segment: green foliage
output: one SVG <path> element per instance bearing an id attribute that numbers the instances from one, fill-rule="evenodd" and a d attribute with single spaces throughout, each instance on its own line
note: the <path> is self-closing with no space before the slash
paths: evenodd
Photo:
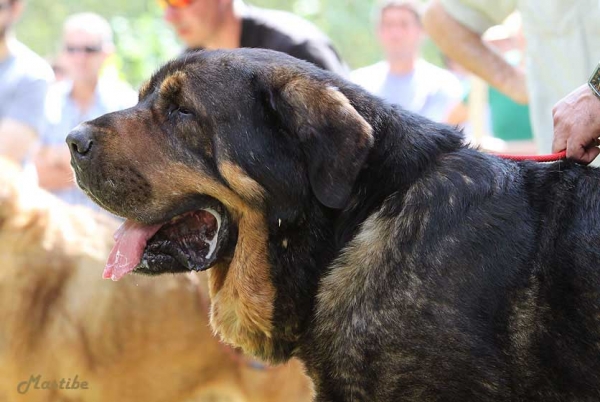
<path id="1" fill-rule="evenodd" d="M 130 84 L 137 87 L 153 73 L 161 64 L 174 57 L 181 52 L 182 48 L 172 31 L 161 20 L 159 16 L 149 14 L 145 14 L 135 18 L 114 17 L 111 21 L 115 34 L 117 50 L 118 67 Z"/>

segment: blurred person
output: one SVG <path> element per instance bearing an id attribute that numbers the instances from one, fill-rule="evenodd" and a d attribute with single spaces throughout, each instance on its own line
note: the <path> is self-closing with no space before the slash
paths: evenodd
<path id="1" fill-rule="evenodd" d="M 75 184 L 70 164 L 70 155 L 65 139 L 70 130 L 82 122 L 96 118 L 104 114 L 133 106 L 137 101 L 137 95 L 133 89 L 125 83 L 112 78 L 101 77 L 101 70 L 107 59 L 114 51 L 113 34 L 109 23 L 99 15 L 91 13 L 81 13 L 70 16 L 65 22 L 63 28 L 61 53 L 57 58 L 61 63 L 67 78 L 58 82 L 50 88 L 46 102 L 46 126 L 41 135 L 41 147 L 35 159 L 40 186 L 50 191 L 68 203 L 83 205 L 100 210 Z"/>
<path id="2" fill-rule="evenodd" d="M 189 50 L 202 49 L 230 49 L 244 47 L 269 49 L 279 51 L 312 63 L 324 69 L 346 76 L 348 70 L 329 38 L 313 24 L 289 12 L 254 7 L 235 0 L 158 0 L 164 9 L 164 18 L 173 28 L 178 36 L 185 44 Z"/>
<path id="3" fill-rule="evenodd" d="M 9 157 L 17 163 L 22 163 L 31 151 L 37 139 L 43 123 L 44 100 L 49 82 L 52 80 L 52 70 L 46 61 L 16 39 L 12 33 L 12 27 L 21 15 L 24 5 L 23 0 L 0 0 L 0 154 Z"/>
<path id="4" fill-rule="evenodd" d="M 509 0 L 505 1 L 487 0 L 432 0 L 424 16 L 424 27 L 442 51 L 493 86 L 519 103 L 530 103 L 531 122 L 538 152 L 547 153 L 551 150 L 553 129 L 552 106 L 587 79 L 589 73 L 595 65 L 597 55 L 600 54 L 600 28 L 600 3 L 596 0 L 549 0 L 542 3 L 535 0 Z M 499 52 L 483 39 L 483 33 L 492 26 L 501 23 L 508 15 L 517 10 L 521 12 L 524 37 L 527 43 L 524 68 L 512 64 Z"/>
<path id="5" fill-rule="evenodd" d="M 54 74 L 54 83 L 62 81 L 68 79 L 65 67 L 64 56 L 59 55 L 49 60 L 50 64 Z"/>
<path id="6" fill-rule="evenodd" d="M 416 0 L 389 0 L 382 3 L 377 14 L 377 35 L 385 55 L 385 60 L 356 70 L 351 73 L 351 80 L 365 88 L 370 92 L 406 109 L 420 114 L 436 121 L 446 122 L 452 109 L 461 101 L 463 91 L 459 80 L 450 72 L 425 61 L 419 56 L 424 35 L 420 14 L 421 4 Z"/>

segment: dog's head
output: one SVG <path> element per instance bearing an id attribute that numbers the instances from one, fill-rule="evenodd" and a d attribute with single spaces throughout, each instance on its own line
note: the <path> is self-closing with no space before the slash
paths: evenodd
<path id="1" fill-rule="evenodd" d="M 201 52 L 183 57 L 163 67 L 141 90 L 139 104 L 124 111 L 108 114 L 78 127 L 70 133 L 68 140 L 78 184 L 94 200 L 109 211 L 137 222 L 130 224 L 140 231 L 153 228 L 144 235 L 161 238 L 166 248 L 155 247 L 158 265 L 141 268 L 149 273 L 209 268 L 204 263 L 195 264 L 192 258 L 166 258 L 173 255 L 165 249 L 183 247 L 186 255 L 192 250 L 176 240 L 187 232 L 193 244 L 194 232 L 204 228 L 210 233 L 231 228 L 239 218 L 252 212 L 266 214 L 268 208 L 288 209 L 291 214 L 313 197 L 328 208 L 342 208 L 348 200 L 354 181 L 373 141 L 371 127 L 335 85 L 335 78 L 310 65 L 276 52 L 239 50 L 230 52 Z M 217 234 L 215 247 L 233 237 L 230 229 L 222 239 Z"/>
<path id="2" fill-rule="evenodd" d="M 277 52 L 241 49 L 233 51 L 204 51 L 186 55 L 164 66 L 140 90 L 139 103 L 132 108 L 104 116 L 75 128 L 67 138 L 79 186 L 102 207 L 129 220 L 117 235 L 117 250 L 111 255 L 105 276 L 116 279 L 132 270 L 145 273 L 177 272 L 215 267 L 211 272 L 211 290 L 214 300 L 227 293 L 228 284 L 236 281 L 244 289 L 231 289 L 231 295 L 250 305 L 257 305 L 275 297 L 270 280 L 272 264 L 271 249 L 288 245 L 278 232 L 310 217 L 314 204 L 325 210 L 342 209 L 347 203 L 357 176 L 374 141 L 371 127 L 344 93 L 349 84 L 309 64 Z M 242 319 L 253 322 L 256 330 L 269 336 L 271 314 L 261 306 L 262 312 L 236 312 Z M 227 313 L 213 306 L 213 315 Z"/>

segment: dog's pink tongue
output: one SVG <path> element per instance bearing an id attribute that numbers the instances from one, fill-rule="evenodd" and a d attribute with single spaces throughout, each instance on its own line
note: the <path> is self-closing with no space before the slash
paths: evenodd
<path id="1" fill-rule="evenodd" d="M 153 225 L 146 225 L 130 220 L 126 220 L 113 235 L 116 242 L 112 249 L 103 273 L 103 278 L 116 281 L 122 278 L 126 274 L 130 272 L 140 263 L 147 240 L 151 238 L 158 230 L 162 226 L 161 224 Z"/>

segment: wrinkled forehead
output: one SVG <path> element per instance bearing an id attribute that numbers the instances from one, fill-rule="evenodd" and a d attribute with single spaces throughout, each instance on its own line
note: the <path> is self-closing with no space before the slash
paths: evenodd
<path id="1" fill-rule="evenodd" d="M 172 96 L 176 94 L 196 92 L 204 90 L 218 91 L 228 91 L 234 89 L 248 79 L 250 72 L 250 66 L 244 66 L 244 62 L 234 57 L 200 51 L 196 53 L 188 54 L 168 63 L 156 72 L 140 89 L 140 101 L 153 93 L 162 98 Z"/>

